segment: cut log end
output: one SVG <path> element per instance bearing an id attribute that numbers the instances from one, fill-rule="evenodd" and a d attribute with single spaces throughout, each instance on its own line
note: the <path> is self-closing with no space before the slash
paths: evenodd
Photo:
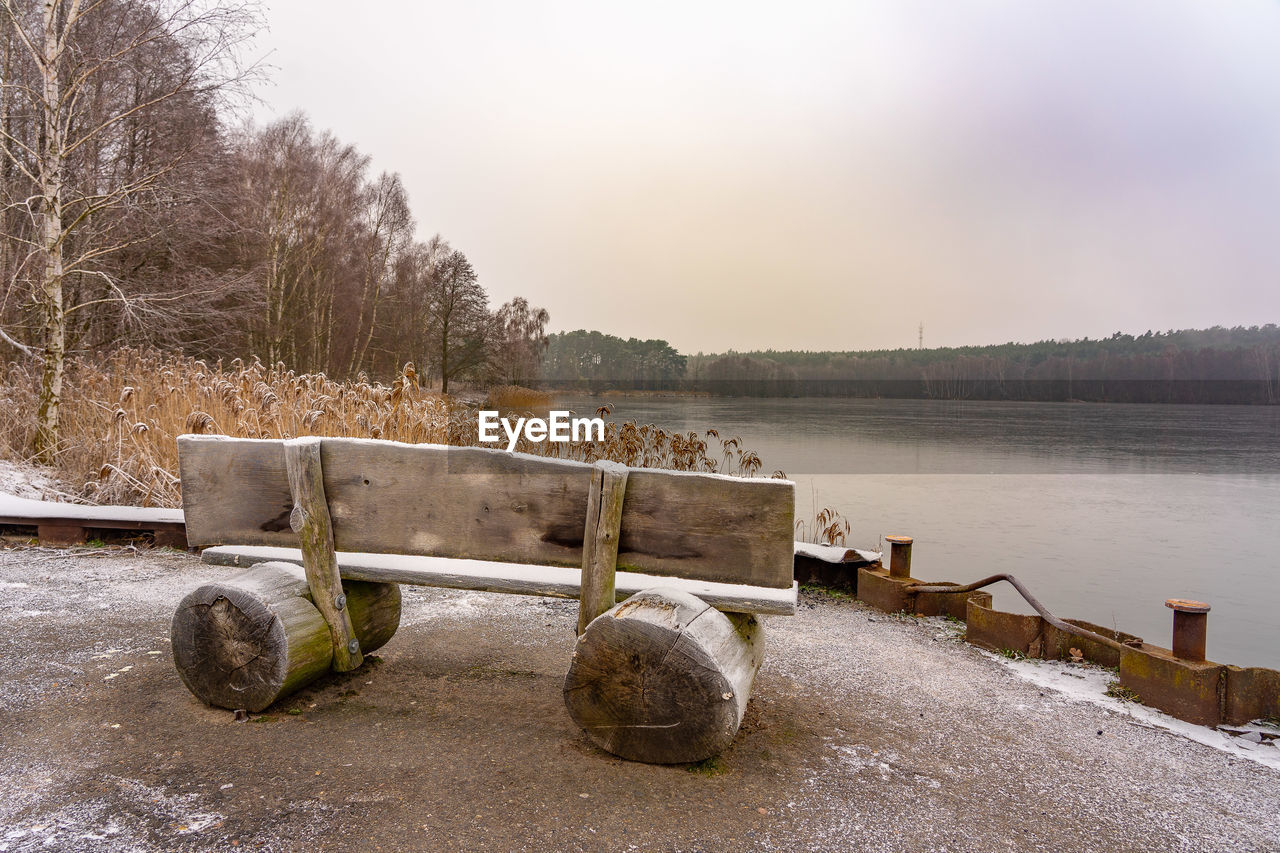
<path id="1" fill-rule="evenodd" d="M 753 681 L 764 651 L 760 623 L 749 615 L 729 617 L 691 595 L 672 589 L 654 589 L 638 593 L 594 620 L 578 641 L 564 688 L 564 700 L 571 716 L 598 746 L 620 757 L 651 763 L 696 762 L 718 754 L 731 743 L 739 728 Z"/>
<path id="2" fill-rule="evenodd" d="M 204 585 L 183 598 L 174 615 L 171 636 L 175 665 L 183 682 L 194 695 L 205 703 L 226 708 L 259 711 L 331 670 L 333 653 L 329 627 L 309 598 L 306 579 L 300 567 L 282 563 L 263 563 L 232 579 Z M 348 606 L 362 650 L 371 651 L 388 642 L 400 622 L 400 596 L 398 584 L 351 582 L 343 584 Z"/>
<path id="3" fill-rule="evenodd" d="M 191 692 L 207 703 L 219 706 L 259 710 L 272 702 L 288 671 L 289 648 L 282 622 L 264 601 L 235 586 L 223 583 L 212 583 L 204 586 L 186 596 L 179 605 L 173 620 L 172 637 L 175 664 L 183 681 Z"/>

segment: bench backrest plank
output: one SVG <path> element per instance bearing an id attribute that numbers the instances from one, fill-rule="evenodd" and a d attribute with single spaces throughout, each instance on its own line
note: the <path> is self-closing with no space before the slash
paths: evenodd
<path id="1" fill-rule="evenodd" d="M 587 501 L 592 465 L 481 448 L 464 448 L 327 437 L 320 444 L 324 483 L 338 551 L 406 554 L 581 567 Z M 790 482 L 633 468 L 626 484 L 617 568 L 624 571 L 780 588 L 792 586 L 794 487 Z M 187 536 L 191 545 L 256 545 L 298 547 L 299 540 L 288 524 L 292 503 L 282 441 L 184 435 L 178 439 Z"/>

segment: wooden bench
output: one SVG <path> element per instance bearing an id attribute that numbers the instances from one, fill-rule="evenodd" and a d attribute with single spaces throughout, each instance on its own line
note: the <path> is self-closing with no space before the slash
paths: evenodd
<path id="1" fill-rule="evenodd" d="M 174 615 L 172 637 L 176 667 L 189 690 L 208 704 L 257 712 L 330 670 L 349 671 L 394 634 L 400 618 L 399 583 L 580 599 L 578 637 L 563 690 L 568 713 L 600 747 L 625 758 L 660 763 L 697 761 L 722 751 L 738 731 L 764 647 L 758 614 L 794 614 L 796 603 L 793 563 L 794 484 L 784 481 L 629 468 L 612 463 L 587 464 L 484 449 L 331 438 L 259 440 L 187 435 L 178 439 L 187 539 L 192 546 L 207 546 L 205 561 L 251 567 L 236 578 L 206 585 L 185 596 Z"/>
<path id="2" fill-rule="evenodd" d="M 183 512 L 173 509 L 120 506 L 91 506 L 23 498 L 7 494 L 0 494 L 0 526 L 36 527 L 39 543 L 47 545 L 73 545 L 85 543 L 94 531 L 151 531 L 155 545 L 183 549 L 187 548 Z"/>

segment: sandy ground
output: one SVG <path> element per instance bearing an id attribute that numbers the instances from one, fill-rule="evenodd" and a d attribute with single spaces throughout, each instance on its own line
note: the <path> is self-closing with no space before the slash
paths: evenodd
<path id="1" fill-rule="evenodd" d="M 187 589 L 237 570 L 204 566 L 185 553 L 13 549 L 0 551 L 0 851 L 203 850 L 863 850 L 1280 851 L 1280 771 L 1151 726 L 1116 703 L 1100 705 L 1028 680 L 1000 660 L 966 646 L 949 623 L 884 616 L 848 601 L 806 596 L 799 616 L 768 618 L 769 648 L 741 734 L 721 759 L 702 766 L 650 766 L 621 761 L 598 750 L 570 723 L 561 701 L 561 683 L 573 644 L 574 602 L 409 588 L 401 630 L 363 669 L 306 689 L 248 724 L 193 700 L 173 671 L 167 633 L 173 607 Z"/>

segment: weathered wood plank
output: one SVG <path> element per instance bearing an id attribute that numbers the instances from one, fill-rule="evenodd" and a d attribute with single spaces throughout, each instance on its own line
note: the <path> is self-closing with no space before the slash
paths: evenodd
<path id="1" fill-rule="evenodd" d="M 579 598 L 580 574 L 579 569 L 448 558 L 369 553 L 337 552 L 339 570 L 344 579 L 388 582 L 456 589 L 574 599 Z M 783 589 L 659 576 L 618 571 L 615 575 L 615 596 L 622 600 L 642 590 L 658 586 L 672 587 L 696 596 L 718 610 L 769 615 L 794 615 L 797 607 L 797 587 Z M 246 567 L 262 561 L 283 561 L 301 565 L 302 557 L 299 549 L 262 546 L 218 546 L 205 549 L 201 558 L 208 564 Z"/>
<path id="2" fill-rule="evenodd" d="M 333 647 L 332 666 L 335 671 L 344 672 L 356 669 L 362 664 L 363 658 L 346 605 L 347 597 L 343 592 L 334 545 L 333 528 L 326 500 L 321 463 L 321 443 L 319 438 L 306 437 L 288 440 L 284 444 L 287 474 L 294 503 L 291 513 L 291 526 L 299 536 L 305 572 L 314 605 L 329 626 Z"/>
<path id="3" fill-rule="evenodd" d="M 239 439 L 220 436 L 183 435 L 177 438 L 183 507 L 189 544 L 196 547 L 213 544 L 235 544 L 298 547 L 298 537 L 290 528 L 289 517 L 294 504 L 287 475 L 283 443 L 276 440 Z"/>
<path id="4" fill-rule="evenodd" d="M 790 587 L 793 574 L 794 484 L 784 480 L 738 478 L 645 469 L 631 469 L 619 544 L 618 567 L 630 571 L 777 587 Z"/>
<path id="5" fill-rule="evenodd" d="M 322 451 L 331 510 L 338 528 L 337 547 L 345 551 L 375 551 L 575 566 L 581 566 L 584 515 L 592 467 L 581 463 L 533 458 L 478 448 L 454 448 L 353 440 L 325 440 Z"/>
<path id="6" fill-rule="evenodd" d="M 325 488 L 338 551 L 383 552 L 578 567 L 583 559 L 583 511 L 590 487 L 591 465 L 481 448 L 459 448 L 354 439 L 324 439 L 321 446 Z M 787 589 L 792 584 L 794 485 L 786 481 L 636 469 L 630 470 L 619 539 L 618 569 L 640 573 Z M 202 436 L 179 437 L 184 504 L 188 520 L 188 540 L 194 545 L 228 544 L 297 547 L 297 538 L 287 529 L 291 504 L 281 442 Z"/>
<path id="7" fill-rule="evenodd" d="M 597 462 L 594 467 L 588 501 L 584 541 L 579 613 L 577 632 L 580 636 L 592 620 L 611 608 L 615 602 L 615 577 L 619 538 L 628 474 L 626 466 L 609 462 Z"/>

